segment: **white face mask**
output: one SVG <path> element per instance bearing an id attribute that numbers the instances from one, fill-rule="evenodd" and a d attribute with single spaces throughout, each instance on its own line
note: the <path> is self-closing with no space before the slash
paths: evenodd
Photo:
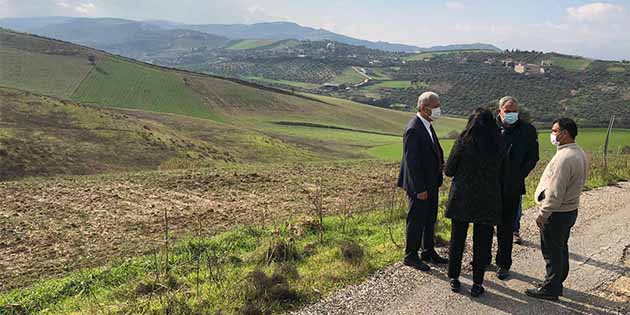
<path id="1" fill-rule="evenodd" d="M 437 108 L 430 110 L 432 111 L 430 117 L 432 120 L 436 120 L 440 118 L 441 116 L 441 108 Z"/>
<path id="2" fill-rule="evenodd" d="M 560 143 L 557 139 L 557 135 L 553 133 L 551 133 L 550 136 L 550 142 L 555 146 L 561 145 L 560 144 Z"/>

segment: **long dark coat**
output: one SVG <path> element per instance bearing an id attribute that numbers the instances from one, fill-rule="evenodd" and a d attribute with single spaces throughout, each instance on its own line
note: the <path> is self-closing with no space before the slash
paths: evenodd
<path id="1" fill-rule="evenodd" d="M 504 171 L 504 166 L 506 149 L 504 144 L 500 145 L 494 153 L 481 152 L 472 144 L 465 143 L 458 138 L 453 147 L 445 167 L 445 175 L 453 178 L 445 214 L 447 218 L 455 219 L 459 221 L 475 223 L 496 225 L 501 223 L 502 213 L 502 175 Z"/>

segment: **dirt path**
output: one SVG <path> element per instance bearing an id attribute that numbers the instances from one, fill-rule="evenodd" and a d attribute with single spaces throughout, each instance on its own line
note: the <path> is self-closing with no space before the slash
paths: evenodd
<path id="1" fill-rule="evenodd" d="M 539 237 L 534 221 L 536 211 L 527 211 L 523 218 L 524 246 L 515 246 L 513 276 L 509 281 L 500 281 L 493 272 L 486 275 L 486 294 L 480 298 L 471 298 L 469 292 L 471 284 L 470 269 L 464 271 L 462 294 L 450 292 L 445 268 L 434 269 L 429 273 L 417 272 L 398 263 L 378 273 L 363 284 L 347 288 L 319 303 L 302 310 L 299 314 L 458 314 L 630 314 L 630 227 L 630 183 L 623 183 L 616 187 L 607 187 L 584 193 L 577 223 L 572 232 L 569 248 L 571 255 L 571 270 L 565 285 L 565 291 L 559 302 L 542 301 L 525 296 L 522 292 L 544 277 L 544 263 L 539 247 Z"/>

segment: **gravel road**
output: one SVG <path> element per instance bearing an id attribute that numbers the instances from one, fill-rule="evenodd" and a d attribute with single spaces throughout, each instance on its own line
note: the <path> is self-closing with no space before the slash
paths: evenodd
<path id="1" fill-rule="evenodd" d="M 544 277 L 544 262 L 539 247 L 539 233 L 534 221 L 536 210 L 526 211 L 522 219 L 523 246 L 515 245 L 514 256 L 513 277 L 505 281 L 499 280 L 493 272 L 487 273 L 485 283 L 486 293 L 480 298 L 471 298 L 469 292 L 472 282 L 470 268 L 464 270 L 462 279 L 463 287 L 461 293 L 451 293 L 445 267 L 434 268 L 428 273 L 419 272 L 397 263 L 374 274 L 363 283 L 343 289 L 315 304 L 306 307 L 292 315 L 329 314 L 381 314 L 385 315 L 424 314 L 630 314 L 630 287 L 619 287 L 619 283 L 630 284 L 630 183 L 621 183 L 617 186 L 606 187 L 583 193 L 577 222 L 572 231 L 569 247 L 571 254 L 571 270 L 565 285 L 564 295 L 559 302 L 543 301 L 528 297 L 522 293 Z M 471 246 L 469 242 L 464 265 L 469 266 Z M 617 292 L 610 292 L 616 286 Z"/>

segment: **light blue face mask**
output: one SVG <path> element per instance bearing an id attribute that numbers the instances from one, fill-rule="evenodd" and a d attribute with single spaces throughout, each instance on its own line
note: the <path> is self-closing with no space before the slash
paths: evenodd
<path id="1" fill-rule="evenodd" d="M 509 113 L 505 113 L 504 120 L 505 123 L 510 124 L 510 125 L 515 123 L 518 119 L 519 113 L 517 112 L 511 112 Z"/>

